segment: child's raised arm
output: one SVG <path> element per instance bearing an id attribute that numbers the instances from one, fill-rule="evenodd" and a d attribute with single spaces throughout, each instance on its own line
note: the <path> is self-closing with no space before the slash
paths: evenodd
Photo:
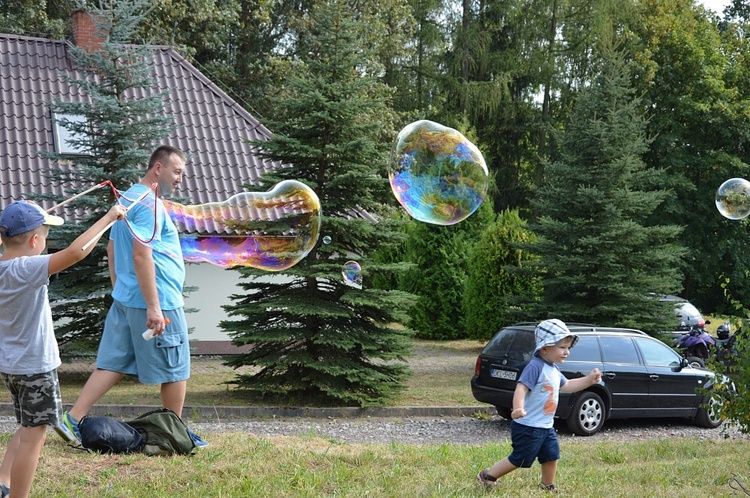
<path id="1" fill-rule="evenodd" d="M 103 231 L 107 225 L 117 220 L 123 219 L 127 213 L 126 209 L 118 204 L 116 204 L 101 218 L 93 225 L 77 238 L 66 248 L 54 253 L 50 257 L 48 270 L 49 276 L 61 271 L 80 261 L 90 254 L 101 236 L 103 235 Z M 86 249 L 82 248 L 86 245 Z"/>
<path id="2" fill-rule="evenodd" d="M 587 376 L 569 380 L 560 389 L 561 392 L 570 393 L 579 391 L 597 383 L 601 382 L 602 376 L 601 372 L 598 368 L 594 368 Z"/>

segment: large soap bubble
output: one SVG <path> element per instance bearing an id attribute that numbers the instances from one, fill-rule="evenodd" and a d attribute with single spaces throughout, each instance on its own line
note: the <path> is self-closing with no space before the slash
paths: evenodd
<path id="1" fill-rule="evenodd" d="M 280 271 L 293 266 L 306 256 L 316 245 L 322 220 L 319 198 L 312 189 L 299 181 L 287 180 L 277 184 L 269 192 L 247 192 L 234 195 L 225 201 L 198 205 L 183 205 L 165 200 L 164 204 L 179 233 L 184 261 L 195 262 L 206 262 L 222 267 L 247 266 L 270 271 Z"/>
<path id="2" fill-rule="evenodd" d="M 741 178 L 733 178 L 724 182 L 717 191 L 715 200 L 717 208 L 722 215 L 731 220 L 738 220 L 747 217 L 750 213 L 750 182 Z"/>
<path id="3" fill-rule="evenodd" d="M 389 178 L 395 197 L 411 216 L 417 220 L 438 225 L 451 225 L 466 219 L 480 206 L 486 194 L 488 186 L 488 169 L 479 149 L 458 131 L 427 120 L 421 120 L 408 125 L 399 133 L 393 146 L 389 163 Z"/>

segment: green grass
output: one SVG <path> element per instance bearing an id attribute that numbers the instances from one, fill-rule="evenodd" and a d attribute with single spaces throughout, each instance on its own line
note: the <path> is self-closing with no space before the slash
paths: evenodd
<path id="1" fill-rule="evenodd" d="M 476 472 L 510 453 L 510 443 L 506 441 L 481 446 L 382 444 L 346 444 L 316 437 L 259 437 L 249 434 L 211 434 L 211 447 L 190 457 L 158 457 L 88 454 L 68 448 L 57 438 L 50 437 L 45 447 L 33 489 L 33 497 L 67 497 L 96 496 L 100 498 L 133 496 L 144 497 L 264 497 L 287 496 L 312 497 L 469 497 L 486 495 L 476 483 Z M 564 496 L 585 497 L 666 497 L 731 496 L 730 480 L 736 478 L 746 486 L 750 483 L 750 441 L 707 441 L 675 439 L 631 442 L 590 442 L 583 440 L 563 441 L 556 483 Z M 508 497 L 548 496 L 537 489 L 540 467 L 537 463 L 530 469 L 520 469 L 501 479 L 491 496 Z M 0 442 L 3 452 L 8 441 L 7 435 Z"/>
<path id="2" fill-rule="evenodd" d="M 99 498 L 141 497 L 358 497 L 463 497 L 486 496 L 475 481 L 477 472 L 511 453 L 510 441 L 499 437 L 497 444 L 477 445 L 346 444 L 312 434 L 296 437 L 258 437 L 250 433 L 211 433 L 209 448 L 189 457 L 158 458 L 141 455 L 97 455 L 71 449 L 50 432 L 40 463 L 32 491 L 32 497 L 68 497 L 95 496 Z M 629 442 L 596 441 L 586 438 L 563 439 L 556 483 L 565 497 L 655 497 L 742 496 L 734 478 L 750 490 L 750 440 L 649 439 Z M 421 341 L 413 362 L 415 373 L 406 392 L 393 405 L 456 405 L 477 404 L 470 394 L 469 381 L 480 345 L 470 341 L 457 341 L 445 344 Z M 188 389 L 188 404 L 201 405 L 248 404 L 245 395 L 222 383 L 234 377 L 232 370 L 218 368 L 192 376 Z M 501 497 L 548 496 L 536 488 L 541 470 L 537 463 L 530 469 L 520 469 L 503 478 L 491 495 Z M 106 396 L 104 403 L 158 404 L 158 388 L 125 379 Z M 73 402 L 87 376 L 82 374 L 76 381 L 66 377 L 62 382 L 65 402 Z M 0 452 L 4 453 L 11 435 L 0 434 Z M 438 361 L 426 361 L 424 355 L 436 357 Z"/>

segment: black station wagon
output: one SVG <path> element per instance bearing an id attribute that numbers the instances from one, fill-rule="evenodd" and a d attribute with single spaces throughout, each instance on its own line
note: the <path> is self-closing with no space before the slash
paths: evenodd
<path id="1" fill-rule="evenodd" d="M 570 331 L 579 337 L 579 341 L 570 351 L 570 356 L 559 367 L 568 379 L 582 377 L 597 367 L 602 373 L 602 382 L 572 394 L 561 393 L 555 417 L 565 420 L 572 433 L 585 436 L 597 433 L 608 419 L 660 417 L 690 417 L 699 427 L 716 428 L 722 423 L 712 406 L 717 401 L 705 392 L 712 388 L 713 371 L 691 367 L 683 357 L 662 342 L 634 329 L 612 328 L 568 324 Z M 504 328 L 493 337 L 478 357 L 471 383 L 472 391 L 476 400 L 494 405 L 501 416 L 509 418 L 517 379 L 532 357 L 535 347 L 534 331 L 536 323 L 524 323 Z"/>

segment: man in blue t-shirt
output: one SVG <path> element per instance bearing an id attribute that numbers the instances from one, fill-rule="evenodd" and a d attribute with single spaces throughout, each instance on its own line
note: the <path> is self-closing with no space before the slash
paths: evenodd
<path id="1" fill-rule="evenodd" d="M 511 428 L 511 437 L 513 449 L 511 455 L 496 463 L 491 467 L 481 471 L 478 475 L 479 482 L 489 488 L 495 485 L 498 478 L 520 467 L 530 467 L 535 459 L 539 460 L 542 468 L 541 489 L 549 491 L 556 491 L 554 480 L 560 455 L 558 440 L 553 425 L 560 392 L 572 393 L 586 388 L 601 381 L 601 372 L 596 368 L 587 376 L 570 380 L 566 379 L 559 369 L 558 364 L 563 363 L 569 355 L 569 351 L 578 340 L 561 320 L 554 319 L 541 322 L 535 329 L 536 348 L 534 356 L 521 374 L 514 393 Z"/>
<path id="2" fill-rule="evenodd" d="M 113 286 L 112 297 L 114 301 L 108 313 L 97 355 L 96 367 L 70 411 L 64 414 L 58 433 L 71 443 L 80 444 L 79 422 L 96 402 L 126 375 L 137 376 L 142 383 L 159 384 L 162 405 L 181 416 L 190 372 L 190 353 L 182 292 L 185 279 L 185 270 L 178 233 L 159 196 L 169 196 L 182 180 L 187 159 L 180 150 L 169 146 L 160 146 L 152 153 L 145 176 L 122 195 L 122 201 L 129 209 L 126 221 L 120 221 L 112 227 L 107 251 L 110 276 Z M 154 340 L 145 340 L 143 334 L 146 329 L 153 330 Z M 191 432 L 197 448 L 208 445 Z M 151 189 L 154 184 L 158 187 L 156 193 Z"/>

